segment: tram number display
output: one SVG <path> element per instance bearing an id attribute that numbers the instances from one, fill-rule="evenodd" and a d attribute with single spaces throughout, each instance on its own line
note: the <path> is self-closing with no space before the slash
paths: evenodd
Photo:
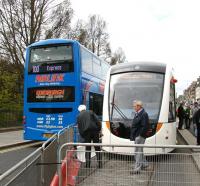
<path id="1" fill-rule="evenodd" d="M 74 95 L 75 95 L 74 91 L 74 87 L 70 86 L 64 87 L 45 87 L 29 88 L 28 90 L 27 101 L 30 102 L 73 102 L 74 100 Z"/>

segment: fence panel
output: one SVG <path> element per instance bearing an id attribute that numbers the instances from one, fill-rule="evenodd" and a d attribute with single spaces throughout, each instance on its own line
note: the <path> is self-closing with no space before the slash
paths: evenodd
<path id="1" fill-rule="evenodd" d="M 42 157 L 41 165 L 42 175 L 42 179 L 43 185 L 50 185 L 52 179 L 57 169 L 57 149 L 58 145 L 57 143 L 57 139 L 55 138 L 56 139 L 52 140 L 50 144 L 43 150 Z"/>
<path id="2" fill-rule="evenodd" d="M 41 170 L 40 166 L 38 166 L 41 162 L 41 156 L 40 156 L 34 160 L 30 165 L 26 166 L 24 170 L 18 174 L 18 176 L 14 179 L 6 184 L 4 185 L 13 186 L 42 186 L 41 181 Z"/>
<path id="3" fill-rule="evenodd" d="M 21 186 L 26 185 L 33 186 L 40 185 L 41 175 L 40 166 L 37 165 L 41 163 L 41 149 L 43 148 L 38 148 L 38 149 L 23 160 L 16 165 L 0 176 L 0 185 L 3 186 L 10 186 L 19 185 Z"/>
<path id="4" fill-rule="evenodd" d="M 18 110 L 6 109 L 7 110 L 3 109 L 3 111 L 1 108 L 0 113 L 0 128 L 11 127 L 18 126 L 22 126 L 22 122 L 23 112 L 22 110 Z"/>
<path id="5" fill-rule="evenodd" d="M 137 153 L 133 154 L 127 153 L 121 155 L 121 152 L 117 152 L 117 154 L 112 154 L 104 151 L 100 151 L 100 158 L 95 157 L 91 158 L 91 163 L 88 167 L 84 161 L 85 157 L 85 149 L 77 147 L 77 150 L 67 150 L 67 159 L 65 160 L 66 166 L 66 176 L 60 175 L 62 178 L 62 180 L 65 184 L 81 186 L 102 186 L 100 185 L 108 186 L 112 185 L 123 186 L 190 186 L 195 186 L 200 185 L 200 171 L 199 167 L 197 163 L 200 159 L 200 153 L 193 153 L 191 150 L 191 153 L 166 153 L 154 155 L 146 153 L 145 156 L 147 161 L 144 165 L 144 162 L 138 162 L 142 164 L 140 171 L 134 171 L 135 163 L 135 157 Z M 77 144 L 69 144 L 69 146 L 76 146 Z M 79 146 L 82 145 L 84 148 L 84 144 L 78 144 Z M 194 162 L 194 159 L 199 160 Z M 89 144 L 85 144 L 87 147 Z M 92 146 L 94 144 L 90 144 Z M 147 148 L 144 144 L 145 148 Z"/>

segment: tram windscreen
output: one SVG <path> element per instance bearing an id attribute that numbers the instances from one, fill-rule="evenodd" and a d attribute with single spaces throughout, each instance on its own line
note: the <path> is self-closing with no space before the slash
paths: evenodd
<path id="1" fill-rule="evenodd" d="M 110 111 L 110 116 L 111 124 L 113 123 L 116 125 L 113 127 L 119 127 L 120 123 L 124 125 L 129 122 L 129 126 L 134 116 L 133 103 L 134 100 L 140 100 L 143 102 L 143 106 L 147 112 L 151 121 L 155 121 L 158 120 L 162 99 L 163 88 L 164 82 L 164 74 L 157 73 L 141 72 L 129 72 L 127 73 L 116 74 L 111 76 L 110 87 L 110 107 L 109 105 Z"/>

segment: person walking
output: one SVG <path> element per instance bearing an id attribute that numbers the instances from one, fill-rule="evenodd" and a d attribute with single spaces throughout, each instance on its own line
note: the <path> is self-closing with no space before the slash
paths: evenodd
<path id="1" fill-rule="evenodd" d="M 193 125 L 194 135 L 197 136 L 197 128 L 195 119 L 195 115 L 199 108 L 198 103 L 199 102 L 194 102 L 194 104 L 191 110 L 192 117 L 192 121 Z"/>
<path id="2" fill-rule="evenodd" d="M 146 133 L 148 132 L 149 124 L 149 117 L 147 113 L 143 107 L 142 101 L 138 100 L 133 102 L 133 106 L 135 111 L 135 115 L 132 122 L 130 138 L 131 141 L 135 141 L 135 144 L 144 144 L 146 139 Z M 149 166 L 147 161 L 143 153 L 143 147 L 136 147 L 135 150 L 135 165 L 133 169 L 130 173 L 131 174 L 136 174 L 140 173 L 141 169 L 144 169 L 148 167 Z"/>
<path id="3" fill-rule="evenodd" d="M 196 124 L 197 130 L 197 145 L 200 145 L 200 109 L 198 109 L 198 112 L 197 110 L 194 116 L 194 119 Z"/>
<path id="4" fill-rule="evenodd" d="M 191 106 L 187 105 L 185 111 L 185 121 L 186 129 L 190 129 L 190 107 Z"/>
<path id="5" fill-rule="evenodd" d="M 78 108 L 79 112 L 80 112 L 77 118 L 78 129 L 80 134 L 83 139 L 83 142 L 86 143 L 91 143 L 93 140 L 93 143 L 100 143 L 100 139 L 99 139 L 101 128 L 101 124 L 98 119 L 96 115 L 93 111 L 87 110 L 85 105 L 80 105 Z M 86 151 L 85 156 L 86 162 L 86 166 L 88 169 L 91 165 L 91 146 L 86 146 Z M 96 153 L 98 163 L 98 167 L 101 168 L 102 168 L 102 159 L 100 151 L 101 150 L 99 146 L 94 146 Z"/>
<path id="6" fill-rule="evenodd" d="M 183 106 L 183 103 L 180 103 L 180 106 L 178 108 L 178 114 L 179 122 L 178 129 L 181 130 L 182 130 L 183 124 L 185 113 Z"/>

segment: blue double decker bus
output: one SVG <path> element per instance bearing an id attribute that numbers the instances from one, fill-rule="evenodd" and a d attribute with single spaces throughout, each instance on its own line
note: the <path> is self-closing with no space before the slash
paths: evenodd
<path id="1" fill-rule="evenodd" d="M 88 108 L 92 110 L 100 117 L 102 116 L 103 95 L 106 76 L 106 74 L 109 68 L 109 64 L 103 61 L 84 47 L 78 42 L 73 40 L 59 39 L 47 39 L 49 40 L 44 40 L 34 43 L 27 47 L 26 53 L 24 91 L 24 114 L 23 118 L 24 128 L 24 139 L 29 140 L 45 140 L 47 139 L 60 130 L 76 122 L 76 117 L 78 113 L 77 107 L 81 104 L 85 104 Z"/>

